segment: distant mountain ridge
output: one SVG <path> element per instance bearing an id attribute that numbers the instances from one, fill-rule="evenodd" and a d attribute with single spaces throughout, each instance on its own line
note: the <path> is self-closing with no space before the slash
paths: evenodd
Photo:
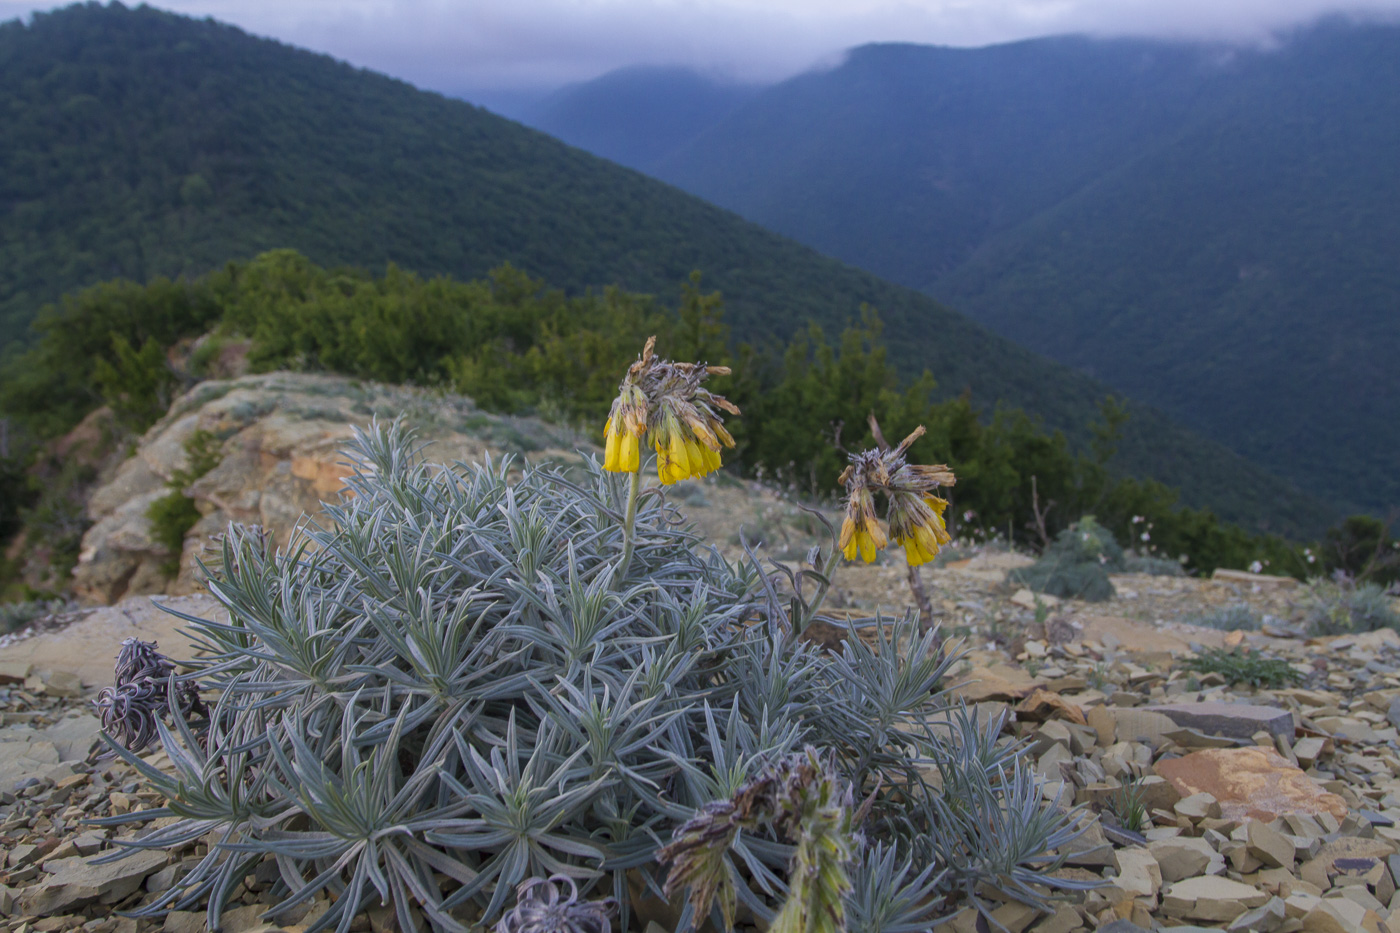
<path id="1" fill-rule="evenodd" d="M 758 86 L 719 81 L 682 67 L 638 66 L 616 70 L 594 80 L 567 86 L 531 106 L 517 108 L 519 120 L 611 161 L 643 171 L 694 141 L 698 135 L 759 92 Z"/>
<path id="2" fill-rule="evenodd" d="M 1310 487 L 1383 513 L 1400 502 L 1400 236 L 1400 26 L 1328 20 L 1289 37 L 1270 50 L 1138 40 L 1038 39 L 977 50 L 891 44 L 857 47 L 838 67 L 796 77 L 762 91 L 644 170 L 842 260 L 942 299 L 1006 336 L 1099 378 Z"/>
<path id="3" fill-rule="evenodd" d="M 979 405 L 1017 405 L 1082 440 L 1106 387 L 1026 351 L 923 295 L 828 258 L 683 193 L 468 105 L 208 20 L 198 21 L 146 8 L 93 4 L 0 25 L 0 340 L 14 344 L 39 308 L 71 289 L 119 276 L 140 280 L 200 272 L 277 247 L 292 247 L 321 264 L 382 268 L 388 261 L 424 273 L 475 278 L 506 261 L 569 291 L 612 285 L 671 297 L 696 267 L 726 296 L 726 317 L 741 340 L 782 341 L 812 321 L 835 333 L 869 301 L 884 319 L 892 360 L 911 376 L 929 368 L 947 395 L 968 391 Z M 1315 531 L 1337 515 L 1331 502 L 1313 501 L 1241 458 L 1184 431 L 1149 408 L 1136 406 L 1119 454 L 1123 469 L 1182 487 L 1184 500 L 1258 529 Z"/>

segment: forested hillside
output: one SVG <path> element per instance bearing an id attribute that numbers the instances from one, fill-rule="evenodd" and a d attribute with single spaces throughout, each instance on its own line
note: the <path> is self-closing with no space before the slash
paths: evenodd
<path id="1" fill-rule="evenodd" d="M 939 298 L 1012 339 L 1103 380 L 1312 488 L 1365 505 L 1378 514 L 1400 504 L 1400 365 L 1400 264 L 1393 248 L 1400 234 L 1400 27 L 1329 20 L 1266 50 L 1160 42 L 1041 39 L 975 50 L 887 44 L 857 48 L 842 64 L 770 87 L 671 153 L 644 166 L 647 171 L 832 255 Z M 599 119 L 610 110 L 606 100 L 578 92 Z"/>
<path id="2" fill-rule="evenodd" d="M 473 107 L 216 23 L 115 5 L 79 6 L 0 27 L 0 337 L 13 344 L 42 306 L 70 289 L 120 276 L 143 283 L 155 276 L 193 275 L 277 246 L 296 248 L 317 263 L 382 269 L 388 261 L 421 273 L 475 278 L 507 261 L 572 293 L 611 283 L 639 292 L 670 293 L 697 267 L 723 295 L 736 339 L 778 344 L 815 321 L 835 335 L 867 302 L 880 309 L 894 362 L 910 379 L 929 369 L 943 398 L 968 391 L 975 406 L 1016 405 L 1083 442 L 1107 388 L 994 335 L 919 293 L 881 281 L 670 188 Z M 1181 486 L 1184 500 L 1257 527 L 1318 529 L 1337 513 L 1330 503 L 1310 499 L 1221 447 L 1189 434 L 1146 407 L 1134 406 L 1116 461 L 1121 469 Z"/>

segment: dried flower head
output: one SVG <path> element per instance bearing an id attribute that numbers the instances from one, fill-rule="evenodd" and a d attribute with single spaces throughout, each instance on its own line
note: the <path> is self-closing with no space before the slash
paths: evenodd
<path id="1" fill-rule="evenodd" d="M 663 890 L 668 898 L 688 887 L 688 901 L 698 919 L 708 915 L 717 897 L 726 928 L 733 928 L 736 896 L 725 855 L 739 832 L 768 824 L 796 847 L 789 866 L 789 894 L 771 928 L 793 933 L 800 931 L 838 931 L 844 929 L 844 896 L 852 889 L 846 867 L 855 851 L 851 820 L 851 787 L 837 776 L 832 763 L 809 746 L 802 752 L 779 762 L 743 786 L 728 799 L 709 802 L 674 832 L 671 842 L 657 853 L 658 860 L 671 865 Z"/>
<path id="2" fill-rule="evenodd" d="M 657 454 L 659 478 L 664 485 L 712 472 L 721 466 L 720 448 L 734 446 L 733 438 L 725 428 L 719 413 L 739 414 L 739 409 L 723 397 L 713 394 L 702 386 L 708 376 L 729 374 L 728 367 L 694 363 L 676 363 L 654 355 L 655 336 L 651 338 L 625 375 L 605 426 L 605 469 L 616 472 L 632 472 L 639 468 L 641 438 L 647 433 Z"/>
<path id="3" fill-rule="evenodd" d="M 146 643 L 133 637 L 123 641 L 115 665 L 115 686 L 103 688 L 96 702 L 104 730 L 132 751 L 139 751 L 147 746 L 157 735 L 156 722 L 171 711 L 169 677 L 175 669 L 174 663 L 156 650 L 157 642 Z M 207 717 L 207 711 L 193 682 L 185 681 L 174 684 L 173 693 L 181 716 L 196 714 Z"/>
<path id="4" fill-rule="evenodd" d="M 936 487 L 954 485 L 957 479 L 947 465 L 921 465 L 907 463 L 907 451 L 926 431 L 920 425 L 895 448 L 890 448 L 884 441 L 873 415 L 869 422 L 879 446 L 851 455 L 850 464 L 840 478 L 847 491 L 846 511 L 839 543 L 847 560 L 854 560 L 857 553 L 868 563 L 874 560 L 875 552 L 886 546 L 890 537 L 904 549 L 909 566 L 918 566 L 932 560 L 951 539 L 943 516 L 948 501 L 931 494 Z M 888 505 L 889 537 L 884 532 L 875 516 L 874 492 L 884 492 Z"/>
<path id="5" fill-rule="evenodd" d="M 595 901 L 584 901 L 579 899 L 577 886 L 573 879 L 563 874 L 555 874 L 547 880 L 535 877 L 526 880 L 517 887 L 517 903 L 512 910 L 504 914 L 495 926 L 495 933 L 610 933 L 612 926 L 611 918 L 617 906 L 613 897 Z M 561 898 L 560 884 L 567 884 L 570 890 L 568 898 Z"/>

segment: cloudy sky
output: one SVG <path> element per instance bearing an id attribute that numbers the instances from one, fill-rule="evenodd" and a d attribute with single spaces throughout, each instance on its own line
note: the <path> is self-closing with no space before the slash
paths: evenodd
<path id="1" fill-rule="evenodd" d="M 1068 0 L 155 0 L 153 5 L 193 15 L 215 17 L 257 33 L 330 54 L 446 93 L 472 95 L 547 88 L 596 76 L 617 67 L 638 64 L 680 64 L 746 81 L 774 81 L 838 57 L 841 49 L 871 41 L 905 41 L 951 45 L 978 45 L 1065 32 L 1264 42 L 1280 31 L 1332 13 L 1400 20 L 1400 0 Z M 63 4 L 0 0 L 0 20 Z"/>

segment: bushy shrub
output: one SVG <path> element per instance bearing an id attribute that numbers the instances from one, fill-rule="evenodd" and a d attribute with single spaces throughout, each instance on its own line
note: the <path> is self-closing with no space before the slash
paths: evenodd
<path id="1" fill-rule="evenodd" d="M 1303 605 L 1304 619 L 1314 635 L 1333 635 L 1372 631 L 1382 628 L 1400 629 L 1400 618 L 1395 611 L 1392 602 L 1379 585 L 1371 583 L 1357 585 L 1319 580 L 1312 583 Z"/>
<path id="2" fill-rule="evenodd" d="M 254 530 L 231 528 L 209 590 L 229 611 L 229 623 L 185 619 L 211 650 L 192 675 L 213 699 L 207 723 L 157 727 L 175 770 L 166 775 L 112 742 L 170 805 L 109 821 L 176 819 L 151 830 L 136 846 L 177 848 L 200 839 L 214 840 L 207 857 L 142 912 L 208 905 L 211 927 L 237 884 L 265 857 L 278 863 L 273 919 L 325 890 L 334 903 L 312 927 L 345 929 L 370 902 L 391 901 L 402 929 L 454 930 L 497 920 L 529 878 L 573 878 L 581 897 L 616 898 L 625 930 L 634 898 L 660 894 L 665 875 L 656 853 L 687 820 L 732 798 L 777 764 L 811 745 L 862 801 L 849 867 L 848 928 L 860 931 L 919 929 L 970 900 L 991 910 L 990 892 L 1043 905 L 1059 860 L 1048 852 L 1074 839 L 1076 815 L 1042 799 L 1041 784 L 994 719 L 985 725 L 932 690 L 949 665 L 910 619 L 896 626 L 875 619 L 873 645 L 854 637 L 829 654 L 796 637 L 788 613 L 813 609 L 750 563 L 734 565 L 690 536 L 658 492 L 641 495 L 630 560 L 622 561 L 627 478 L 592 468 L 577 482 L 547 468 L 495 463 L 452 469 L 427 466 L 398 428 L 358 436 L 350 497 L 330 507 L 328 527 L 305 526 L 289 550 L 274 552 Z M 769 827 L 740 832 L 719 856 L 742 906 L 769 922 L 789 893 L 791 845 Z M 686 912 L 682 929 L 703 920 Z"/>
<path id="3" fill-rule="evenodd" d="M 1103 601 L 1113 597 L 1115 590 L 1107 574 L 1124 569 L 1124 553 L 1109 531 L 1094 520 L 1092 516 L 1086 516 L 1078 522 L 1061 532 L 1032 566 L 1014 569 L 1008 575 L 1008 581 L 1048 595 L 1092 601 Z"/>
<path id="4" fill-rule="evenodd" d="M 1197 656 L 1186 661 L 1185 668 L 1199 674 L 1219 674 L 1230 684 L 1244 683 L 1254 687 L 1274 689 L 1298 684 L 1303 676 L 1285 660 L 1266 656 L 1258 652 L 1242 648 L 1225 649 L 1221 648 L 1208 648 L 1201 651 Z"/>
<path id="5" fill-rule="evenodd" d="M 18 631 L 38 619 L 68 611 L 74 608 L 74 603 L 56 598 L 55 600 L 30 600 L 8 603 L 0 603 L 0 634 Z"/>
<path id="6" fill-rule="evenodd" d="M 183 445 L 186 457 L 186 466 L 174 471 L 167 483 L 168 493 L 152 502 L 147 510 L 146 516 L 150 524 L 150 536 L 169 556 L 162 566 L 165 576 L 173 578 L 178 574 L 185 535 L 199 521 L 200 513 L 193 499 L 186 491 L 187 487 L 214 468 L 223 457 L 220 440 L 209 431 L 200 429 L 193 432 Z"/>
<path id="7" fill-rule="evenodd" d="M 1123 572 L 1145 574 L 1157 576 L 1184 576 L 1184 571 L 1179 561 L 1163 558 L 1129 554 L 1124 557 L 1123 566 Z"/>
<path id="8" fill-rule="evenodd" d="M 1243 604 L 1236 604 L 1188 617 L 1185 621 L 1191 624 L 1226 631 L 1254 631 L 1260 629 L 1263 619 L 1250 607 Z"/>

